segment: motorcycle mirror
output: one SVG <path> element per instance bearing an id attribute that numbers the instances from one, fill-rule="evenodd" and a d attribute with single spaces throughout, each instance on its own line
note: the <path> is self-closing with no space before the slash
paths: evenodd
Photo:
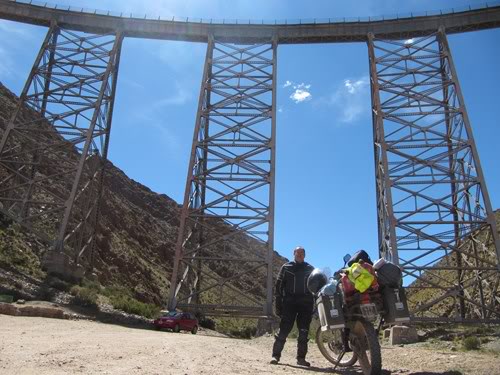
<path id="1" fill-rule="evenodd" d="M 351 257 L 351 255 L 347 253 L 348 254 L 344 255 L 343 259 L 344 261 L 344 265 L 347 264 L 348 260 L 349 261 Z"/>

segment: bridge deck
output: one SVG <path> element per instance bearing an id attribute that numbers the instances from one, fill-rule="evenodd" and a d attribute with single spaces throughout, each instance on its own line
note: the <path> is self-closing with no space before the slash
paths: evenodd
<path id="1" fill-rule="evenodd" d="M 120 17 L 56 9 L 7 0 L 0 0 L 0 18 L 36 25 L 48 26 L 52 21 L 56 21 L 60 26 L 69 29 L 95 33 L 123 31 L 124 35 L 129 37 L 197 42 L 206 42 L 209 34 L 213 34 L 218 40 L 235 43 L 252 43 L 270 40 L 273 36 L 277 36 L 279 44 L 327 43 L 366 41 L 368 32 L 372 32 L 379 37 L 389 39 L 398 39 L 428 34 L 437 30 L 440 26 L 444 26 L 447 34 L 500 27 L 500 6 L 489 7 L 456 13 L 377 21 L 345 22 L 310 24 L 279 24 L 275 25 L 237 24 L 217 24 L 194 22 L 183 22 Z"/>

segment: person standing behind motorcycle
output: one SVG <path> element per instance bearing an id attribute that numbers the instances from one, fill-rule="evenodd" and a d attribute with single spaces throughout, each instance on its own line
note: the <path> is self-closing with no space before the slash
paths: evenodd
<path id="1" fill-rule="evenodd" d="M 276 364 L 279 362 L 286 340 L 296 320 L 299 332 L 297 346 L 297 365 L 310 366 L 306 359 L 309 328 L 312 318 L 314 303 L 313 295 L 307 288 L 307 281 L 309 276 L 314 269 L 314 267 L 304 261 L 305 257 L 305 249 L 300 246 L 294 249 L 294 261 L 289 262 L 284 264 L 280 270 L 276 284 L 276 313 L 281 319 L 278 333 L 275 337 L 273 348 L 271 364 Z"/>

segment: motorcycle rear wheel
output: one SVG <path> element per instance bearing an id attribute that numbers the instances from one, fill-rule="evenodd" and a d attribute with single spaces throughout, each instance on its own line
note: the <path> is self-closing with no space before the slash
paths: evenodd
<path id="1" fill-rule="evenodd" d="M 316 343 L 323 356 L 330 362 L 340 367 L 349 367 L 354 365 L 358 359 L 356 352 L 349 352 L 345 353 L 340 361 L 338 361 L 343 350 L 342 339 L 342 329 L 338 329 L 322 331 L 320 326 L 316 334 Z"/>
<path id="2" fill-rule="evenodd" d="M 354 326 L 350 332 L 350 345 L 357 356 L 364 375 L 377 375 L 381 374 L 382 366 L 381 349 L 377 334 L 372 324 L 366 321 L 360 320 L 355 322 Z"/>

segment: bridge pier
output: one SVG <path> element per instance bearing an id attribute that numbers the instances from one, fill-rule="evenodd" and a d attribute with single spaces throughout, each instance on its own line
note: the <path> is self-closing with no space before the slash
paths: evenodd
<path id="1" fill-rule="evenodd" d="M 276 64 L 277 40 L 270 40 L 266 43 L 239 45 L 221 42 L 211 36 L 208 41 L 207 52 L 194 133 L 192 148 L 170 289 L 169 304 L 170 309 L 177 307 L 214 315 L 265 317 L 272 314 L 274 211 L 275 134 L 276 124 Z M 238 263 L 240 271 L 236 272 L 231 266 Z"/>
<path id="2" fill-rule="evenodd" d="M 40 49 L 16 107 L 0 141 L 0 200 L 2 212 L 35 233 L 52 247 L 51 253 L 46 256 L 48 271 L 67 274 L 81 263 L 88 267 L 92 265 L 93 250 L 104 167 L 106 162 L 121 46 L 123 37 L 119 32 L 105 35 L 84 33 L 63 29 L 53 22 L 50 27 Z M 70 259 L 74 267 L 59 267 L 67 263 L 66 258 Z"/>
<path id="3" fill-rule="evenodd" d="M 500 322 L 500 309 L 497 301 L 500 246 L 496 224 L 466 108 L 444 28 L 430 35 L 402 40 L 381 39 L 372 34 L 368 35 L 372 98 L 373 128 L 374 136 L 379 242 L 379 255 L 400 265 L 405 276 L 414 283 L 408 289 L 409 302 L 414 319 L 448 316 L 460 321 Z M 427 289 L 433 290 L 433 300 L 426 299 L 424 294 Z M 443 304 L 450 306 L 452 311 L 442 311 Z M 488 255 L 487 247 L 494 256 Z"/>

